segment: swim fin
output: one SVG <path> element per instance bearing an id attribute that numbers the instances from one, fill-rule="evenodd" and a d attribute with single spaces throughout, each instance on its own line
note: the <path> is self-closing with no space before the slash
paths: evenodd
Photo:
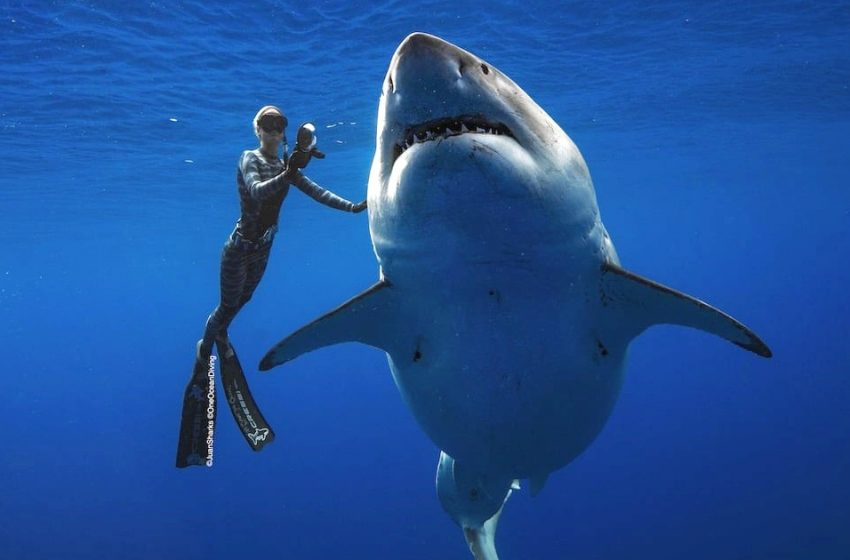
<path id="1" fill-rule="evenodd" d="M 194 465 L 201 466 L 212 466 L 213 454 L 213 443 L 216 415 L 216 392 L 213 363 L 211 359 L 204 361 L 198 350 L 192 375 L 184 391 L 183 404 L 176 461 L 176 467 L 183 468 Z"/>
<path id="2" fill-rule="evenodd" d="M 267 444 L 274 440 L 275 436 L 272 429 L 263 416 L 251 394 L 240 363 L 233 347 L 228 341 L 217 340 L 216 344 L 220 361 L 222 381 L 229 406 L 239 428 L 249 445 L 255 451 L 259 451 Z"/>

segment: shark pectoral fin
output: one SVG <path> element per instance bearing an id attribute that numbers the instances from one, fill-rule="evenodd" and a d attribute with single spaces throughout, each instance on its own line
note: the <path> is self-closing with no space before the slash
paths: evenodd
<path id="1" fill-rule="evenodd" d="M 303 354 L 319 348 L 343 342 L 356 341 L 381 348 L 386 350 L 386 342 L 383 337 L 387 316 L 395 310 L 390 283 L 383 279 L 370 288 L 308 324 L 282 340 L 265 355 L 260 364 L 259 369 L 264 371 L 293 359 Z"/>
<path id="2" fill-rule="evenodd" d="M 666 323 L 693 327 L 722 337 L 745 349 L 764 357 L 771 357 L 772 353 L 765 343 L 751 330 L 727 314 L 695 298 L 625 270 L 617 265 L 606 263 L 602 268 L 600 295 L 603 305 L 622 312 L 635 321 L 635 336 L 652 325 Z"/>

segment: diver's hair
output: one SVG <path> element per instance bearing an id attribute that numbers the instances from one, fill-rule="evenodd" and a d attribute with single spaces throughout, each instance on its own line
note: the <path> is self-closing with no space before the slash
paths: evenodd
<path id="1" fill-rule="evenodd" d="M 259 137 L 259 121 L 261 117 L 267 113 L 271 112 L 275 112 L 279 114 L 285 118 L 284 114 L 278 107 L 271 105 L 266 105 L 261 108 L 256 114 L 253 120 L 253 125 L 254 131 L 256 136 Z"/>

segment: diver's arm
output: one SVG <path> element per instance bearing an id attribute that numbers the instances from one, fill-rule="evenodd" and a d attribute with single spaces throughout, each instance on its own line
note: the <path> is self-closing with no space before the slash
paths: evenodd
<path id="1" fill-rule="evenodd" d="M 245 184 L 251 197 L 259 202 L 264 201 L 277 193 L 287 185 L 288 177 L 283 173 L 265 181 L 261 181 L 258 166 L 258 157 L 250 152 L 246 152 L 243 156 L 239 167 Z"/>
<path id="2" fill-rule="evenodd" d="M 358 212 L 366 208 L 364 203 L 357 204 L 340 197 L 332 192 L 321 187 L 299 171 L 290 174 L 289 180 L 300 190 L 315 200 L 327 206 L 337 209 L 350 212 Z"/>

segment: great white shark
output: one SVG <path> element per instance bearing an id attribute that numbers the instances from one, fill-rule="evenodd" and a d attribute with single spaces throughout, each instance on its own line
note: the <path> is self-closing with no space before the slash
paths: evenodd
<path id="1" fill-rule="evenodd" d="M 521 479 L 528 479 L 533 495 L 540 491 L 548 475 L 580 455 L 601 431 L 621 390 L 628 344 L 650 326 L 662 323 L 685 325 L 718 335 L 760 356 L 770 357 L 769 347 L 740 322 L 700 300 L 623 269 L 611 239 L 602 222 L 588 168 L 577 147 L 552 118 L 506 75 L 476 56 L 434 36 L 416 32 L 403 40 L 394 54 L 384 81 L 378 110 L 376 148 L 368 184 L 369 229 L 381 276 L 375 285 L 282 340 L 261 361 L 263 371 L 315 349 L 340 342 L 357 341 L 385 350 L 399 391 L 428 437 L 442 450 L 437 468 L 437 493 L 444 509 L 461 527 L 475 559 L 496 560 L 494 537 L 501 508 Z"/>

